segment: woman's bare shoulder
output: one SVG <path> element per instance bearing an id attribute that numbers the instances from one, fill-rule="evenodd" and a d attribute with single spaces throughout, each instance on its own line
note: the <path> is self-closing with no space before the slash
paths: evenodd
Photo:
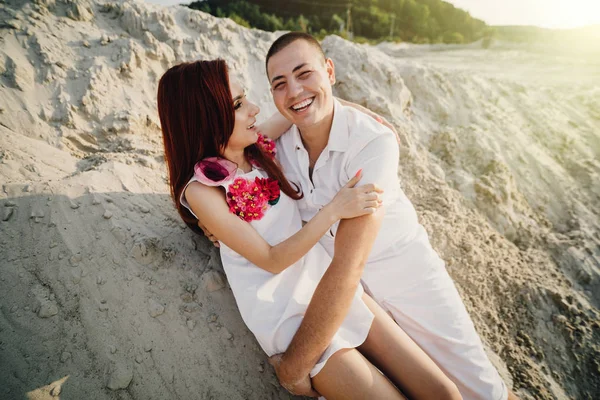
<path id="1" fill-rule="evenodd" d="M 193 206 L 205 208 L 209 206 L 214 206 L 213 202 L 224 203 L 225 197 L 225 192 L 223 188 L 219 186 L 209 186 L 197 181 L 194 181 L 189 184 L 185 190 L 185 197 L 189 203 Z"/>

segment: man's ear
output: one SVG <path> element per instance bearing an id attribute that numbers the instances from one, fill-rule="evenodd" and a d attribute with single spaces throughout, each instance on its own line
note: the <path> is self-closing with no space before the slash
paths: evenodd
<path id="1" fill-rule="evenodd" d="M 332 85 L 334 85 L 336 81 L 335 74 L 335 68 L 333 60 L 327 57 L 326 62 L 326 69 L 331 86 Z"/>

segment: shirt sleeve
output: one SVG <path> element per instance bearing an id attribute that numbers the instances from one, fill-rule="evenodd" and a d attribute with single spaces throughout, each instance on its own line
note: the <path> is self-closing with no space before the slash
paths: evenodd
<path id="1" fill-rule="evenodd" d="M 398 144 L 393 133 L 391 131 L 379 134 L 358 151 L 356 155 L 352 156 L 347 165 L 347 169 L 348 176 L 352 177 L 356 172 L 362 168 L 362 177 L 357 186 L 374 183 L 385 191 L 382 196 L 384 204 L 389 203 L 397 199 L 401 190 L 398 176 L 399 150 Z"/>

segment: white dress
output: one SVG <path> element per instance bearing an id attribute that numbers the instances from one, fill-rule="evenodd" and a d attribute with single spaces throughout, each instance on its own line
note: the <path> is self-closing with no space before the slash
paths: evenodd
<path id="1" fill-rule="evenodd" d="M 220 251 L 223 267 L 244 321 L 268 356 L 285 352 L 300 325 L 312 296 L 320 280 L 330 263 L 331 258 L 322 246 L 318 243 L 300 260 L 278 274 L 273 274 L 256 266 L 220 241 Z M 328 347 L 310 373 L 312 378 L 323 368 L 328 358 L 342 348 L 354 348 L 363 343 L 367 336 L 374 316 L 362 300 L 363 289 L 359 284 L 349 312 Z M 269 208 L 262 219 L 249 222 L 270 245 L 275 245 L 290 237 L 302 228 L 302 221 L 296 202 L 281 191 L 279 202 Z M 255 168 L 247 174 L 238 169 L 231 179 L 220 184 L 226 189 L 237 176 L 253 180 L 257 177 L 267 177 L 266 173 L 260 169 Z M 191 211 L 183 193 L 180 202 Z M 194 176 L 188 184 L 197 180 Z"/>

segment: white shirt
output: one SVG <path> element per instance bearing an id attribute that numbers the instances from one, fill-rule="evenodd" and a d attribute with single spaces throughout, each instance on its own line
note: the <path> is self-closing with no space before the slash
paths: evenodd
<path id="1" fill-rule="evenodd" d="M 370 117 L 353 108 L 344 106 L 334 99 L 334 115 L 328 143 L 315 164 L 311 181 L 309 177 L 309 160 L 308 153 L 303 144 L 297 127 L 293 126 L 277 141 L 277 156 L 288 179 L 300 187 L 304 195 L 298 204 L 303 221 L 308 221 L 325 205 L 330 202 L 342 187 L 362 168 L 362 178 L 357 185 L 375 183 L 384 190 L 383 201 L 385 208 L 385 216 L 369 258 L 369 262 L 393 255 L 388 253 L 393 246 L 396 251 L 415 237 L 419 225 L 415 209 L 400 187 L 397 171 L 399 160 L 399 149 L 395 134 L 390 130 Z M 338 223 L 319 241 L 332 257 Z"/>

